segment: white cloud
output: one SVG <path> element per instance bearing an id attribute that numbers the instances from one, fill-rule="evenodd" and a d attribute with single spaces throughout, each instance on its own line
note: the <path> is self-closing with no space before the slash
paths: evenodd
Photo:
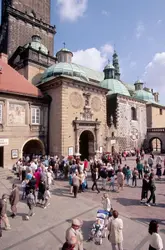
<path id="1" fill-rule="evenodd" d="M 141 22 L 140 21 L 137 25 L 136 30 L 136 38 L 139 39 L 143 34 L 145 30 L 144 24 Z"/>
<path id="2" fill-rule="evenodd" d="M 161 94 L 164 90 L 165 92 L 165 52 L 161 52 L 163 53 L 156 53 L 151 62 L 146 66 L 144 75 L 144 79 L 149 87 L 155 89 L 155 91 L 159 91 Z"/>
<path id="3" fill-rule="evenodd" d="M 104 10 L 103 9 L 101 13 L 103 14 L 101 15 L 108 16 L 109 16 L 110 13 L 108 11 Z"/>
<path id="4" fill-rule="evenodd" d="M 111 56 L 113 52 L 113 48 L 111 44 L 105 44 L 105 45 L 100 48 L 101 49 L 93 48 L 89 48 L 85 50 L 81 50 L 74 52 L 73 53 L 73 62 L 90 68 L 98 71 L 102 71 L 105 65 L 108 61 L 110 54 Z"/>
<path id="5" fill-rule="evenodd" d="M 162 23 L 162 20 L 160 18 L 157 22 L 158 25 Z"/>
<path id="6" fill-rule="evenodd" d="M 73 22 L 77 20 L 78 18 L 83 16 L 87 9 L 88 1 L 89 0 L 57 0 L 57 4 L 59 12 L 60 17 L 62 21 L 68 21 Z"/>

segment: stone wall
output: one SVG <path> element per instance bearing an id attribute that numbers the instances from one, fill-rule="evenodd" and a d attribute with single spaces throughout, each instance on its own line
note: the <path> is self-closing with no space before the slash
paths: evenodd
<path id="1" fill-rule="evenodd" d="M 13 7 L 20 11 L 25 12 L 33 17 L 35 14 L 36 18 L 41 19 L 45 22 L 48 23 L 50 23 L 50 0 L 41 0 L 37 1 L 27 0 L 12 0 L 12 7 Z"/>
<path id="2" fill-rule="evenodd" d="M 31 42 L 31 37 L 34 35 L 39 35 L 42 39 L 42 43 L 47 47 L 50 52 L 51 55 L 53 55 L 54 39 L 54 34 L 47 32 L 47 31 L 28 23 L 29 22 L 25 22 L 22 20 L 17 18 L 10 15 L 9 17 L 8 24 L 8 55 L 11 56 L 14 51 L 20 46 L 24 46 L 26 44 Z"/>
<path id="3" fill-rule="evenodd" d="M 2 124 L 0 124 L 0 140 L 7 139 L 9 143 L 6 145 L 4 145 L 4 168 L 11 168 L 18 159 L 12 159 L 11 155 L 11 151 L 14 149 L 18 150 L 19 154 L 19 157 L 22 157 L 22 153 L 23 147 L 29 139 L 35 139 L 40 141 L 44 146 L 46 150 L 47 146 L 47 140 L 48 126 L 47 128 L 48 120 L 48 105 L 40 102 L 37 98 L 31 99 L 31 98 L 11 96 L 11 97 L 4 96 L 0 95 L 0 102 L 3 108 L 2 113 L 3 115 Z M 31 125 L 31 106 L 36 106 L 40 107 L 41 113 L 41 120 L 40 125 Z"/>
<path id="4" fill-rule="evenodd" d="M 53 87 L 46 91 L 49 96 L 51 96 L 52 101 L 51 102 L 49 113 L 49 153 L 52 155 L 61 155 L 62 149 L 62 86 L 60 85 L 58 86 L 56 86 L 56 88 Z"/>
<path id="5" fill-rule="evenodd" d="M 124 149 L 128 149 L 126 150 L 132 149 L 135 147 L 141 147 L 145 138 L 146 138 L 147 127 L 146 112 L 146 107 L 145 103 L 136 101 L 136 100 L 124 97 L 119 96 L 117 99 L 117 135 L 118 147 L 123 150 Z M 131 110 L 132 106 L 136 110 L 137 118 L 136 120 L 132 120 L 131 114 Z"/>
<path id="6" fill-rule="evenodd" d="M 98 140 L 98 149 L 101 145 L 105 150 L 106 125 L 106 98 L 105 93 L 103 94 L 93 87 L 94 88 L 86 87 L 86 88 L 82 86 L 81 89 L 79 85 L 68 84 L 67 81 L 63 84 L 62 93 L 62 138 L 62 150 L 65 155 L 68 154 L 68 149 L 69 147 L 73 147 L 75 152 L 75 133 L 73 125 L 73 121 L 77 118 L 79 120 L 85 120 L 82 116 L 83 112 L 84 112 L 85 100 L 84 93 L 89 93 L 90 95 L 89 102 L 89 106 L 93 115 L 92 116 L 91 121 L 96 121 L 97 118 L 101 123 L 99 127 Z M 85 127 L 80 128 L 78 134 L 78 141 L 81 134 L 84 130 L 91 130 L 93 134 L 95 132 L 87 126 Z M 96 149 L 96 144 L 95 146 L 95 151 Z"/>
<path id="7" fill-rule="evenodd" d="M 148 128 L 164 128 L 165 126 L 165 107 L 161 106 L 158 106 L 150 104 L 151 105 L 147 105 L 147 120 L 149 120 L 148 124 Z"/>
<path id="8" fill-rule="evenodd" d="M 91 119 L 88 119 L 86 127 L 79 127 L 78 138 L 77 136 L 78 141 L 81 134 L 84 130 L 88 130 L 95 134 L 94 127 L 88 127 L 88 121 L 96 121 L 97 118 L 101 123 L 99 127 L 98 140 L 98 147 L 105 147 L 106 127 L 106 101 L 105 90 L 99 91 L 97 87 L 92 86 L 84 87 L 84 83 L 80 82 L 76 84 L 76 81 L 70 80 L 71 79 L 61 80 L 61 85 L 57 86 L 56 78 L 54 81 L 54 87 L 53 83 L 44 91 L 50 95 L 52 99 L 50 110 L 49 125 L 50 123 L 50 134 L 49 138 L 50 152 L 52 154 L 64 155 L 68 155 L 68 151 L 69 147 L 73 147 L 75 154 L 76 140 L 75 130 L 73 122 L 75 119 L 84 121 L 83 115 L 85 103 L 85 98 L 83 94 L 87 92 L 90 96 L 89 101 L 89 106 L 92 113 Z"/>

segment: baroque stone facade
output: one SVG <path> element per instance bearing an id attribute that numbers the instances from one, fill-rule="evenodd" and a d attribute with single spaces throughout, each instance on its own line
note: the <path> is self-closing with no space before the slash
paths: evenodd
<path id="1" fill-rule="evenodd" d="M 136 101 L 132 99 L 122 97 L 118 97 L 117 100 L 117 107 L 118 105 L 117 112 L 117 130 L 116 134 L 118 143 L 119 150 L 124 148 L 130 150 L 128 149 L 138 148 L 142 147 L 144 139 L 146 138 L 147 127 L 146 120 L 146 104 L 143 102 Z M 136 117 L 132 117 L 132 108 L 134 108 L 136 115 Z"/>

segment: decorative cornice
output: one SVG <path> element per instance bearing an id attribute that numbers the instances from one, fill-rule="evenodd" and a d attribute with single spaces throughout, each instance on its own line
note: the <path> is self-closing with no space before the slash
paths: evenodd
<path id="1" fill-rule="evenodd" d="M 80 80 L 70 78 L 62 75 L 62 76 L 53 77 L 50 81 L 48 81 L 41 83 L 37 85 L 39 88 L 43 89 L 44 86 L 48 86 L 50 82 L 54 84 L 54 87 L 58 81 L 60 81 L 62 85 L 66 85 L 67 86 L 69 85 L 73 87 L 73 86 L 80 89 L 81 87 L 82 91 L 88 92 L 89 91 L 97 93 L 107 94 L 109 90 L 101 87 L 101 86 L 94 85 L 88 82 L 78 81 Z"/>
<path id="2" fill-rule="evenodd" d="M 44 22 L 43 21 L 33 17 L 29 16 L 29 15 L 22 12 L 10 6 L 8 6 L 7 9 L 7 13 L 8 13 L 14 17 L 17 18 L 21 19 L 22 21 L 30 23 L 33 27 L 34 26 L 41 28 L 47 32 L 49 32 L 53 34 L 56 34 L 56 27 L 54 26 L 52 26 Z"/>

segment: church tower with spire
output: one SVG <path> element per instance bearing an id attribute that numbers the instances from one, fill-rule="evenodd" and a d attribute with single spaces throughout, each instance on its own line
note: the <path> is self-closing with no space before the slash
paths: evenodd
<path id="1" fill-rule="evenodd" d="M 118 57 L 116 50 L 114 50 L 113 57 L 113 65 L 115 69 L 115 79 L 120 80 L 120 69 Z"/>

